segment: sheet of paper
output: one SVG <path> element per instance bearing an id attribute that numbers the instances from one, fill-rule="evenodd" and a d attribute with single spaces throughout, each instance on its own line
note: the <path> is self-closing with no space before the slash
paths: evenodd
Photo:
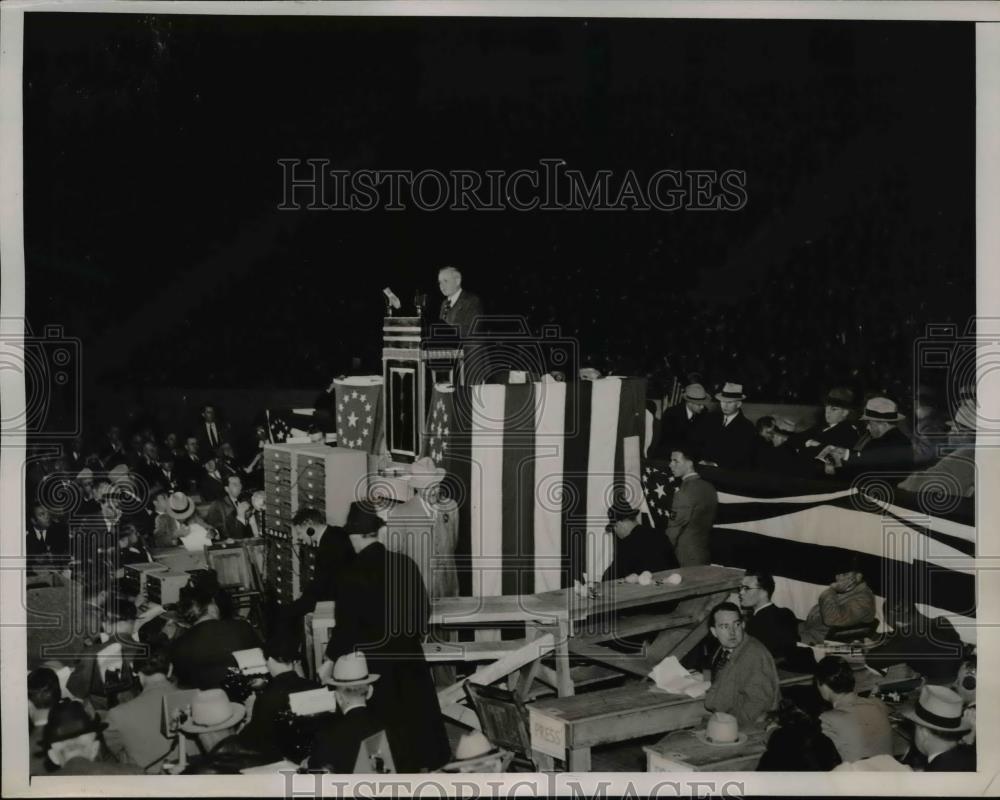
<path id="1" fill-rule="evenodd" d="M 306 716 L 327 712 L 332 712 L 336 711 L 335 693 L 325 688 L 317 688 L 317 689 L 289 694 L 289 708 L 295 715 Z"/>
<path id="2" fill-rule="evenodd" d="M 684 694 L 694 699 L 703 696 L 710 687 L 710 683 L 690 674 L 680 663 L 675 656 L 669 656 L 653 668 L 649 675 L 654 681 L 657 687 L 673 694 Z"/>
<path id="3" fill-rule="evenodd" d="M 232 652 L 233 656 L 241 672 L 246 675 L 253 674 L 262 674 L 267 672 L 266 662 L 261 648 L 251 648 Z"/>

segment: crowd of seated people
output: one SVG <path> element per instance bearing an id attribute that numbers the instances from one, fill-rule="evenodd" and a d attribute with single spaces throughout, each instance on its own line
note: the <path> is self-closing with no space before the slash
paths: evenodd
<path id="1" fill-rule="evenodd" d="M 196 429 L 183 438 L 168 433 L 160 442 L 143 430 L 125 442 L 114 425 L 94 447 L 74 439 L 61 455 L 30 475 L 26 548 L 30 565 L 68 570 L 81 636 L 72 658 L 46 658 L 29 648 L 32 768 L 40 774 L 155 773 L 176 768 L 176 740 L 165 736 L 160 720 L 161 697 L 180 688 L 198 691 L 188 723 L 199 753 L 187 770 L 227 772 L 288 758 L 302 763 L 303 742 L 287 749 L 289 694 L 318 686 L 301 675 L 301 642 L 286 635 L 269 637 L 236 614 L 231 598 L 208 573 L 184 588 L 176 608 L 152 618 L 143 616 L 144 600 L 121 581 L 124 565 L 151 561 L 156 549 L 180 546 L 198 551 L 213 540 L 246 538 L 262 531 L 262 429 L 255 430 L 250 448 L 240 453 L 229 441 L 236 438 L 207 405 Z M 776 724 L 773 740 L 812 742 L 816 751 L 801 755 L 800 764 L 851 763 L 884 755 L 884 730 L 875 748 L 860 746 L 853 731 L 859 724 L 869 737 L 879 705 L 858 697 L 841 663 L 804 664 L 801 643 L 820 643 L 845 630 L 875 636 L 875 599 L 859 571 L 849 565 L 840 572 L 804 622 L 773 604 L 774 580 L 763 571 L 746 574 L 738 605 L 726 604 L 712 612 L 709 709 L 731 714 L 745 725 Z M 900 431 L 902 416 L 893 400 L 876 395 L 861 403 L 843 386 L 827 392 L 822 423 L 806 431 L 781 416 L 750 422 L 743 416 L 744 386 L 728 380 L 714 394 L 719 410 L 707 411 L 713 397 L 700 383 L 689 384 L 657 430 L 659 451 L 684 454 L 694 441 L 702 464 L 787 475 L 844 476 L 860 470 L 909 468 L 912 480 L 923 474 L 914 442 Z M 335 691 L 339 725 L 309 732 L 309 766 L 340 771 L 354 758 L 361 736 L 382 729 L 404 763 L 422 769 L 441 769 L 451 759 L 437 705 L 416 703 L 422 715 L 434 716 L 438 732 L 414 745 L 392 713 L 420 696 L 434 697 L 433 678 L 420 655 L 409 672 L 373 650 L 364 663 L 342 659 L 356 655 L 343 640 L 329 654 L 322 681 Z M 889 632 L 869 654 L 873 669 L 906 663 L 937 691 L 921 698 L 927 707 L 952 712 L 956 692 L 963 715 L 971 705 L 961 691 L 968 655 L 945 619 L 925 619 L 911 603 L 887 606 Z M 367 601 L 338 622 L 340 634 L 356 629 L 381 595 L 370 585 L 386 578 L 374 567 L 387 557 L 371 537 L 383 523 L 361 512 L 356 528 L 331 529 L 303 515 L 300 527 L 319 532 L 324 547 L 350 568 L 335 580 Z M 940 769 L 970 761 L 968 714 L 953 730 L 921 724 L 943 716 L 917 717 L 910 766 Z M 228 695 L 227 680 L 236 667 L 232 652 L 262 647 L 268 686 L 238 700 Z M 946 429 L 953 448 L 939 461 L 923 458 L 926 472 L 975 440 L 975 399 L 965 398 Z M 789 711 L 775 677 L 777 668 L 817 672 L 812 694 Z M 297 615 L 306 612 L 327 595 L 319 585 L 305 588 Z M 407 613 L 428 605 L 424 596 L 398 599 Z M 933 654 L 922 645 L 928 626 L 935 631 Z M 774 754 L 761 763 L 781 763 Z"/>
<path id="2" fill-rule="evenodd" d="M 713 398 L 699 381 L 690 383 L 680 392 L 677 403 L 664 409 L 666 402 L 650 402 L 648 408 L 654 418 L 647 456 L 666 462 L 675 446 L 688 444 L 701 454 L 700 465 L 776 477 L 824 480 L 828 478 L 848 482 L 862 475 L 885 474 L 904 490 L 917 493 L 925 488 L 959 497 L 972 497 L 975 492 L 974 448 L 978 418 L 975 395 L 969 390 L 962 392 L 957 406 L 948 414 L 927 390 L 918 397 L 916 420 L 908 420 L 895 400 L 883 395 L 872 395 L 861 401 L 853 390 L 842 385 L 829 389 L 822 400 L 822 420 L 811 427 L 787 416 L 762 415 L 753 424 L 744 416 L 743 405 L 748 398 L 743 384 L 727 380 L 714 395 L 718 407 L 710 408 Z"/>

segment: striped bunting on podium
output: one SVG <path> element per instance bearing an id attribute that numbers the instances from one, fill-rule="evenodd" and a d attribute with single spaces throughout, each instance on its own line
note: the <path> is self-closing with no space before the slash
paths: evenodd
<path id="1" fill-rule="evenodd" d="M 614 555 L 611 535 L 604 532 L 612 492 L 637 483 L 644 431 L 645 379 L 612 378 L 574 383 L 546 382 L 507 385 L 491 384 L 456 387 L 450 398 L 452 416 L 444 463 L 449 475 L 449 486 L 460 508 L 460 537 L 456 553 L 461 594 L 478 596 L 537 593 L 570 585 L 585 572 L 598 581 Z"/>

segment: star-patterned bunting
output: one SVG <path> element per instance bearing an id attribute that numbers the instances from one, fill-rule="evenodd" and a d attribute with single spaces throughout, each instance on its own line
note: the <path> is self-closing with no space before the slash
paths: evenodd
<path id="1" fill-rule="evenodd" d="M 641 477 L 643 490 L 652 519 L 652 523 L 655 528 L 666 528 L 669 521 L 669 512 L 671 508 L 674 491 L 671 474 L 666 470 L 648 464 L 643 470 Z"/>
<path id="2" fill-rule="evenodd" d="M 378 444 L 380 417 L 379 413 L 382 387 L 380 383 L 373 383 L 369 385 L 356 385 L 338 382 L 336 386 L 336 418 L 338 441 L 338 446 L 374 452 Z"/>
<path id="3" fill-rule="evenodd" d="M 434 390 L 431 406 L 431 411 L 424 437 L 423 455 L 432 458 L 437 466 L 443 466 L 448 453 L 449 439 L 454 425 L 453 394 L 451 387 L 437 386 Z"/>

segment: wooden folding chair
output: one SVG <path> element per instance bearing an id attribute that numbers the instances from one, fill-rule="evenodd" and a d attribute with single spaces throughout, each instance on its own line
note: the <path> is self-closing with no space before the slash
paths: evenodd
<path id="1" fill-rule="evenodd" d="M 463 686 L 470 703 L 475 711 L 480 722 L 482 733 L 495 745 L 513 754 L 508 764 L 533 772 L 537 771 L 532 756 L 531 742 L 527 708 L 515 692 L 497 687 L 481 685 L 467 680 Z"/>

